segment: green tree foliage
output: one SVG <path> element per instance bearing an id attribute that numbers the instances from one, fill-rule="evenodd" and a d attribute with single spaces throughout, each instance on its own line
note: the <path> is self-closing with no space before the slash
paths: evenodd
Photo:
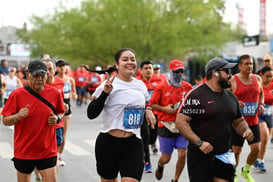
<path id="1" fill-rule="evenodd" d="M 84 63 L 92 66 L 98 64 L 105 66 L 114 62 L 113 57 L 114 53 L 119 49 L 123 47 L 130 47 L 136 50 L 138 60 L 162 60 L 168 62 L 174 58 L 183 59 L 190 52 L 195 52 L 201 55 L 213 54 L 217 54 L 221 46 L 226 42 L 234 39 L 236 34 L 231 30 L 230 25 L 222 22 L 222 16 L 224 9 L 224 0 L 120 0 L 84 0 L 79 8 L 67 9 L 61 6 L 55 9 L 55 13 L 47 15 L 43 17 L 34 16 L 30 19 L 33 27 L 30 31 L 20 30 L 17 34 L 24 40 L 33 45 L 32 57 L 37 57 L 44 53 L 48 53 L 56 57 L 67 59 L 74 66 Z"/>

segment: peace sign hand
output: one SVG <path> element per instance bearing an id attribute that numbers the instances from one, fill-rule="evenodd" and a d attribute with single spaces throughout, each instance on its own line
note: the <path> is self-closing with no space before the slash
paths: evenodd
<path id="1" fill-rule="evenodd" d="M 108 73 L 106 73 L 107 78 L 106 82 L 104 86 L 104 92 L 108 94 L 112 91 L 113 87 L 113 85 L 112 84 L 115 77 L 115 76 L 110 77 Z"/>

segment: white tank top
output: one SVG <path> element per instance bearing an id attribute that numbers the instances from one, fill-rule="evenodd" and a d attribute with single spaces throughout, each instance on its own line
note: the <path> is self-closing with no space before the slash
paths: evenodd
<path id="1" fill-rule="evenodd" d="M 10 78 L 9 74 L 8 76 L 7 74 L 6 79 L 7 88 L 4 94 L 4 98 L 6 99 L 8 98 L 12 91 L 18 88 L 17 85 L 17 77 L 15 76 L 12 78 Z"/>

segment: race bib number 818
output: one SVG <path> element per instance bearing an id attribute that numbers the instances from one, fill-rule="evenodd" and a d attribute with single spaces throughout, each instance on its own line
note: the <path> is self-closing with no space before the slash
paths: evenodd
<path id="1" fill-rule="evenodd" d="M 124 113 L 123 126 L 127 129 L 135 129 L 141 127 L 143 121 L 144 113 L 145 108 L 125 108 Z"/>

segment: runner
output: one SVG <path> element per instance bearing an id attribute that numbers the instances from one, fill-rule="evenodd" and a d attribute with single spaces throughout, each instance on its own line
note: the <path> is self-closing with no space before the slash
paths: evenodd
<path id="1" fill-rule="evenodd" d="M 161 154 L 155 174 L 156 177 L 159 181 L 163 176 L 163 170 L 166 164 L 170 161 L 173 150 L 177 148 L 178 156 L 174 178 L 173 177 L 172 182 L 177 182 L 183 170 L 185 163 L 186 154 L 186 150 L 188 143 L 187 139 L 183 137 L 175 127 L 175 122 L 177 111 L 180 106 L 182 102 L 182 99 L 185 93 L 192 89 L 191 84 L 183 80 L 183 73 L 184 69 L 183 62 L 178 60 L 174 60 L 169 63 L 170 76 L 170 80 L 164 81 L 159 85 L 155 89 L 149 104 L 153 109 L 158 111 L 158 131 L 160 147 Z"/>
<path id="2" fill-rule="evenodd" d="M 143 82 L 146 86 L 148 90 L 149 95 L 149 99 L 146 102 L 147 104 L 152 96 L 154 90 L 162 81 L 162 79 L 158 76 L 153 74 L 153 70 L 152 63 L 151 61 L 143 61 L 140 66 L 141 74 L 142 75 L 136 78 L 143 81 Z M 156 137 L 157 135 L 157 127 L 153 128 L 152 128 L 147 125 L 147 122 L 144 117 L 144 122 L 141 127 L 141 135 L 144 145 L 144 159 L 145 163 L 144 172 L 149 173 L 153 172 L 152 171 L 152 166 L 150 160 L 150 156 L 149 145 L 151 138 L 151 132 L 156 132 Z M 153 143 L 155 143 L 156 138 L 154 139 L 153 137 Z"/>
<path id="3" fill-rule="evenodd" d="M 255 168 L 259 169 L 260 172 L 266 172 L 265 164 L 264 159 L 267 147 L 271 132 L 272 132 L 273 118 L 272 113 L 273 115 L 273 92 L 272 94 L 273 88 L 273 84 L 272 79 L 273 81 L 273 75 L 271 67 L 267 66 L 265 66 L 257 73 L 261 76 L 263 84 L 264 100 L 265 107 L 265 111 L 263 114 L 259 115 L 259 124 L 261 140 L 260 148 L 258 156 L 258 159 L 255 161 L 254 166 Z"/>
<path id="4" fill-rule="evenodd" d="M 241 169 L 241 173 L 247 182 L 253 182 L 255 181 L 250 172 L 250 169 L 254 163 L 257 159 L 258 151 L 259 153 L 260 137 L 259 126 L 258 113 L 264 113 L 264 98 L 261 77 L 252 73 L 253 69 L 253 62 L 252 58 L 248 55 L 243 55 L 239 57 L 238 65 L 240 72 L 234 75 L 231 79 L 231 90 L 237 97 L 239 101 L 242 113 L 254 135 L 254 141 L 248 141 L 250 148 L 250 152 L 248 155 L 245 166 Z M 239 163 L 239 159 L 245 139 L 239 135 L 233 130 L 232 133 L 232 148 L 234 152 L 236 159 L 237 167 Z M 235 175 L 234 182 L 238 180 L 237 170 Z"/>
<path id="5" fill-rule="evenodd" d="M 68 106 L 68 110 L 65 114 L 63 118 L 63 124 L 64 128 L 63 137 L 64 138 L 62 144 L 59 149 L 59 156 L 58 158 L 60 167 L 61 166 L 65 166 L 66 164 L 63 160 L 62 156 L 61 155 L 63 152 L 65 145 L 66 138 L 69 124 L 72 116 L 71 105 L 70 100 L 71 96 L 75 101 L 77 98 L 76 90 L 75 86 L 75 82 L 74 79 L 66 74 L 66 67 L 68 64 L 65 60 L 61 59 L 59 59 L 56 63 L 57 70 L 57 74 L 56 76 L 64 81 L 64 85 L 63 89 L 64 95 L 64 101 Z"/>
<path id="6" fill-rule="evenodd" d="M 95 119 L 102 111 L 103 124 L 102 129 L 96 140 L 95 152 L 97 165 L 97 172 L 100 176 L 102 182 L 116 182 L 119 173 L 121 177 L 121 181 L 134 182 L 141 181 L 144 167 L 143 145 L 140 134 L 140 129 L 143 119 L 144 111 L 145 113 L 146 119 L 153 128 L 155 121 L 155 117 L 149 107 L 145 108 L 145 102 L 148 98 L 148 94 L 147 89 L 142 81 L 138 80 L 133 77 L 137 67 L 137 64 L 134 50 L 128 48 L 124 48 L 115 53 L 115 64 L 118 70 L 118 75 L 115 77 L 108 77 L 96 90 L 93 95 L 93 101 L 88 105 L 87 114 L 89 119 Z"/>

